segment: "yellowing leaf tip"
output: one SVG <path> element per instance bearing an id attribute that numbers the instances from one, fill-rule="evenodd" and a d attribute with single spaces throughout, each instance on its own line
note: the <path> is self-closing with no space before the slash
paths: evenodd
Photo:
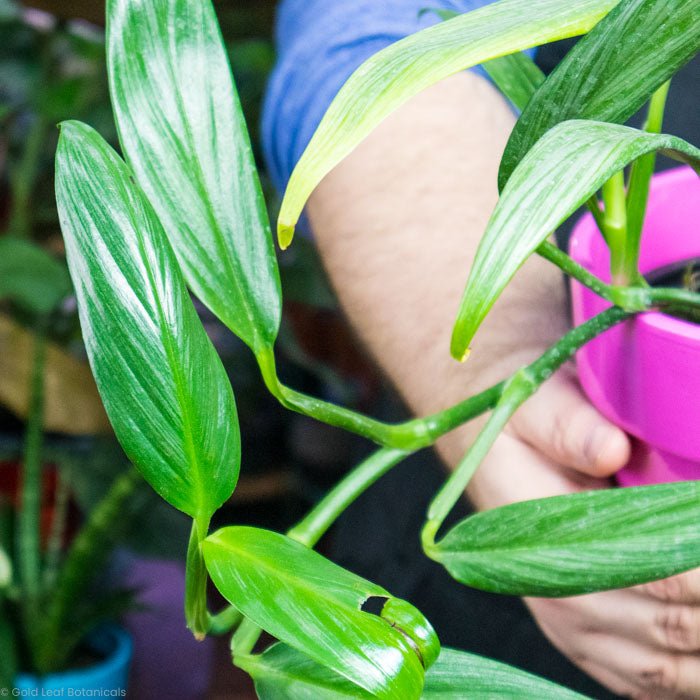
<path id="1" fill-rule="evenodd" d="M 284 250 L 291 244 L 294 234 L 295 229 L 294 225 L 286 224 L 280 222 L 278 225 L 278 241 L 281 249 Z"/>

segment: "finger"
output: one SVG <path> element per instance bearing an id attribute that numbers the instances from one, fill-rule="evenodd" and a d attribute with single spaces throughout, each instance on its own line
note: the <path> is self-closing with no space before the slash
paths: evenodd
<path id="1" fill-rule="evenodd" d="M 558 603 L 549 603 L 549 612 L 573 627 L 591 630 L 603 634 L 622 636 L 637 643 L 656 650 L 690 653 L 700 650 L 700 606 L 661 601 L 651 597 L 636 595 L 628 589 L 575 597 L 568 599 L 559 599 Z"/>
<path id="2" fill-rule="evenodd" d="M 664 579 L 640 585 L 629 590 L 643 596 L 648 596 L 660 601 L 679 604 L 700 605 L 700 569 L 693 570 Z"/>
<path id="3" fill-rule="evenodd" d="M 518 410 L 511 420 L 511 427 L 519 437 L 551 459 L 558 463 L 597 477 L 609 476 L 625 465 L 630 457 L 630 442 L 626 434 L 600 414 L 583 395 L 570 368 L 566 367 L 560 370 L 548 381 Z"/>
<path id="4" fill-rule="evenodd" d="M 552 461 L 530 446 L 507 432 L 503 432 L 498 437 L 468 487 L 469 497 L 479 510 L 489 509 L 520 501 L 571 493 L 584 490 L 592 490 L 608 486 L 607 482 L 583 474 L 562 466 Z"/>
<path id="5" fill-rule="evenodd" d="M 582 635 L 579 641 L 580 646 L 574 657 L 575 663 L 588 672 L 603 680 L 605 673 L 605 683 L 610 687 L 613 682 L 635 690 L 625 692 L 629 697 L 641 700 L 645 699 L 664 700 L 672 698 L 700 698 L 700 659 L 697 655 L 664 653 L 649 648 L 632 641 L 607 635 Z"/>

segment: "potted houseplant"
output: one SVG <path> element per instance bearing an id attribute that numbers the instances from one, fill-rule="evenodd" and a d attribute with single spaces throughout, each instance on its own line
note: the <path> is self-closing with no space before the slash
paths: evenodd
<path id="1" fill-rule="evenodd" d="M 301 393 L 280 382 L 274 366 L 281 302 L 278 272 L 264 204 L 241 112 L 211 2 L 109 0 L 107 7 L 108 70 L 112 100 L 125 163 L 93 128 L 76 121 L 62 123 L 57 156 L 57 203 L 91 367 L 113 428 L 130 458 L 156 491 L 192 519 L 185 599 L 186 622 L 196 637 L 232 630 L 233 662 L 251 674 L 262 697 L 374 697 L 392 698 L 498 696 L 567 697 L 568 691 L 491 661 L 440 647 L 433 629 L 416 608 L 320 556 L 311 549 L 343 509 L 388 469 L 474 416 L 492 409 L 491 417 L 468 454 L 431 503 L 422 538 L 424 550 L 461 582 L 497 592 L 544 596 L 566 596 L 642 583 L 699 566 L 698 484 L 694 482 L 588 492 L 509 505 L 466 518 L 437 539 L 445 519 L 493 441 L 514 411 L 560 366 L 590 340 L 636 314 L 653 308 L 693 318 L 700 298 L 687 290 L 647 287 L 636 273 L 638 229 L 619 225 L 625 194 L 621 171 L 629 162 L 645 157 L 630 188 L 631 218 L 642 219 L 650 173 L 648 154 L 660 148 L 700 171 L 700 151 L 681 139 L 618 126 L 697 52 L 700 18 L 692 2 L 582 0 L 575 2 L 506 0 L 409 37 L 371 58 L 346 84 L 330 108 L 293 175 L 280 212 L 279 241 L 286 248 L 305 200 L 319 180 L 393 109 L 427 85 L 471 65 L 562 37 L 590 32 L 578 63 L 591 73 L 585 84 L 597 87 L 524 113 L 501 169 L 502 194 L 473 267 L 452 339 L 452 354 L 464 360 L 471 338 L 497 296 L 523 261 L 536 250 L 614 305 L 568 333 L 539 359 L 502 382 L 435 415 L 391 426 Z M 267 388 L 285 407 L 368 437 L 381 447 L 350 473 L 286 535 L 234 524 L 210 533 L 211 518 L 236 487 L 241 460 L 235 401 L 224 371 L 190 301 L 188 288 L 252 350 Z M 608 236 L 608 245 L 636 274 L 608 285 L 546 241 L 549 232 L 586 200 Z M 542 81 L 518 53 L 494 69 L 512 99 L 534 104 L 559 78 Z M 643 52 L 651 69 L 639 72 L 632 62 L 600 61 L 600 47 L 614 40 L 631 52 Z M 215 615 L 207 609 L 206 588 L 210 578 L 231 605 Z M 263 629 L 280 641 L 254 654 Z M 654 28 L 653 46 L 639 41 Z M 603 186 L 604 213 L 594 195 Z M 615 85 L 614 101 L 600 86 Z"/>
<path id="2" fill-rule="evenodd" d="M 609 332 L 581 350 L 577 358 L 580 379 L 587 394 L 600 410 L 638 439 L 630 464 L 616 475 L 622 485 L 639 485 L 697 478 L 700 455 L 694 422 L 698 412 L 695 402 L 698 377 L 696 357 L 700 327 L 694 323 L 651 311 Z M 694 227 L 700 201 L 699 181 L 693 170 L 680 168 L 654 177 L 651 187 L 649 207 L 640 253 L 640 268 L 652 282 L 656 271 L 675 272 L 682 285 L 684 269 L 698 256 L 698 241 Z M 609 270 L 602 267 L 602 236 L 586 217 L 577 225 L 571 243 L 571 256 L 595 275 L 603 277 L 609 276 Z M 572 286 L 574 319 L 579 324 L 606 302 L 575 281 Z M 680 399 L 685 407 L 683 411 L 670 410 Z"/>

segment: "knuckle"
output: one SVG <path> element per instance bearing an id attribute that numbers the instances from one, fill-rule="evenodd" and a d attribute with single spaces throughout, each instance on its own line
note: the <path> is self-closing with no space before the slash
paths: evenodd
<path id="1" fill-rule="evenodd" d="M 563 458 L 567 458 L 574 450 L 575 442 L 577 436 L 575 428 L 575 422 L 570 413 L 564 412 L 557 412 L 554 420 L 553 441 L 553 447 L 557 455 Z"/>
<path id="2" fill-rule="evenodd" d="M 687 586 L 684 578 L 677 576 L 663 579 L 645 584 L 646 589 L 649 594 L 665 602 L 671 603 L 683 600 L 687 593 Z"/>
<path id="3" fill-rule="evenodd" d="M 661 606 L 656 616 L 655 623 L 661 634 L 661 642 L 670 649 L 677 651 L 695 651 L 699 645 L 700 637 L 699 622 L 695 611 L 691 606 L 667 604 Z"/>
<path id="4" fill-rule="evenodd" d="M 639 683 L 643 691 L 657 690 L 673 693 L 679 688 L 679 665 L 674 656 L 665 655 L 654 660 L 639 671 Z"/>

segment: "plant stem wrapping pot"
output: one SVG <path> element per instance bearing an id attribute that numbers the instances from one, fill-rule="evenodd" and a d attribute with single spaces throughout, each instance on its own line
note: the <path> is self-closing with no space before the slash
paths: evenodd
<path id="1" fill-rule="evenodd" d="M 698 479 L 700 472 L 700 326 L 655 312 L 646 312 L 609 330 L 588 344 L 577 353 L 578 374 L 584 391 L 599 411 L 635 438 L 631 461 L 617 474 L 618 484 L 629 486 Z M 700 256 L 700 180 L 692 169 L 683 167 L 653 177 L 641 247 L 640 270 L 643 274 Z M 586 214 L 575 227 L 570 243 L 571 256 L 592 273 L 606 281 L 610 280 L 608 250 L 590 214 Z M 611 305 L 572 279 L 573 321 L 577 326 Z"/>
<path id="2" fill-rule="evenodd" d="M 46 695 L 67 696 L 68 690 L 84 696 L 115 697 L 125 697 L 132 651 L 132 642 L 127 632 L 117 626 L 102 626 L 89 639 L 85 646 L 103 659 L 96 663 L 74 670 L 54 673 L 40 678 L 29 674 L 19 674 L 15 680 L 15 686 L 20 692 L 21 697 L 30 697 Z"/>

